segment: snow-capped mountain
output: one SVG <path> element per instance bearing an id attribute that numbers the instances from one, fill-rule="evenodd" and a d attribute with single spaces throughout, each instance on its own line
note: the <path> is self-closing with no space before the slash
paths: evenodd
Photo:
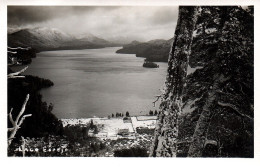
<path id="1" fill-rule="evenodd" d="M 9 35 L 10 34 L 11 34 L 21 30 L 23 28 L 12 27 L 8 27 L 7 31 Z"/>
<path id="2" fill-rule="evenodd" d="M 58 29 L 54 28 L 38 27 L 36 28 L 29 28 L 18 30 L 8 34 L 8 45 L 16 47 L 17 46 L 29 46 L 39 51 L 46 50 L 68 49 L 74 49 L 95 48 L 99 48 L 111 45 L 110 42 L 92 35 L 87 34 L 87 35 L 79 37 L 75 37 Z"/>
<path id="3" fill-rule="evenodd" d="M 73 40 L 76 38 L 71 35 L 61 31 L 61 30 L 54 28 L 40 27 L 36 27 L 38 28 L 28 29 L 28 30 L 30 33 L 38 37 L 44 37 L 45 40 L 51 41 L 55 40 L 53 41 L 68 41 Z"/>

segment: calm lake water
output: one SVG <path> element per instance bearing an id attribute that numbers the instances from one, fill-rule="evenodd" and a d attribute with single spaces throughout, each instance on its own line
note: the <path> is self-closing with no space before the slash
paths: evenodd
<path id="1" fill-rule="evenodd" d="M 161 68 L 142 68 L 144 58 L 138 58 L 133 54 L 116 54 L 115 51 L 121 48 L 117 47 L 111 47 L 109 48 L 77 50 L 70 50 L 48 51 L 39 53 L 27 70 L 25 74 L 35 75 L 44 78 L 52 80 L 55 86 L 41 90 L 43 96 L 43 100 L 54 105 L 53 113 L 59 118 L 80 118 L 97 116 L 101 117 L 110 115 L 117 112 L 124 113 L 129 110 L 130 115 L 143 115 L 148 113 L 150 109 L 155 110 L 159 104 L 154 108 L 152 103 L 156 98 L 153 96 L 160 94 L 160 89 L 163 85 L 166 77 L 167 63 L 157 63 Z"/>

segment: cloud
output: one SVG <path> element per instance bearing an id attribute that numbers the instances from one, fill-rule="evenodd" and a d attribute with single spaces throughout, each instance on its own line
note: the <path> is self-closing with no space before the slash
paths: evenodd
<path id="1" fill-rule="evenodd" d="M 130 40 L 135 39 L 146 40 L 150 40 L 154 38 L 163 38 L 170 39 L 173 35 L 168 35 L 174 33 L 174 29 L 177 21 L 178 7 L 174 6 L 98 6 L 8 6 L 8 27 L 48 27 L 61 29 L 63 31 L 72 34 L 76 34 L 91 33 L 107 39 L 117 36 L 124 36 Z"/>
<path id="2" fill-rule="evenodd" d="M 178 16 L 175 11 L 174 13 L 173 10 L 178 11 L 178 7 L 163 7 L 161 8 L 156 11 L 155 12 L 151 18 L 152 22 L 155 24 L 165 24 L 169 23 L 169 20 L 177 20 Z"/>
<path id="3" fill-rule="evenodd" d="M 21 25 L 26 24 L 37 23 L 46 21 L 57 18 L 63 18 L 67 17 L 71 15 L 80 15 L 82 14 L 91 12 L 99 8 L 100 7 L 80 6 L 8 6 L 8 24 L 11 25 Z M 106 8 L 110 10 L 115 8 Z"/>

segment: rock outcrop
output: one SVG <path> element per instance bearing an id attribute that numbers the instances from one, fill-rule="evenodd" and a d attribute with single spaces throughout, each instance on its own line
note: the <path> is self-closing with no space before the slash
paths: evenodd
<path id="1" fill-rule="evenodd" d="M 161 97 L 162 101 L 160 107 L 159 120 L 156 128 L 154 145 L 150 156 L 159 157 L 163 156 L 170 157 L 182 156 L 199 157 L 253 157 L 254 145 L 254 81 L 254 47 L 253 43 L 254 39 L 254 24 L 253 7 L 245 8 L 234 6 L 223 7 L 195 6 L 187 6 L 183 7 L 179 7 L 179 16 L 171 49 L 168 62 L 168 72 L 165 85 L 165 89 Z"/>

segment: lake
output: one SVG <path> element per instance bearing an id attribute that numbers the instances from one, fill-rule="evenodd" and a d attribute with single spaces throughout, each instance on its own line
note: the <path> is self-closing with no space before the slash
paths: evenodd
<path id="1" fill-rule="evenodd" d="M 39 52 L 24 74 L 29 74 L 52 80 L 55 86 L 40 90 L 43 96 L 43 100 L 54 105 L 53 113 L 59 118 L 84 118 L 97 116 L 98 117 L 104 117 L 116 112 L 125 114 L 127 110 L 132 115 L 143 115 L 148 114 L 149 110 L 153 110 L 158 109 L 159 102 L 154 108 L 152 103 L 156 98 L 153 96 L 159 95 L 165 81 L 167 68 L 167 63 L 157 63 L 161 68 L 142 68 L 144 58 L 138 58 L 133 54 L 120 54 L 114 53 L 121 47 L 108 47 L 110 48 L 77 50 L 64 50 Z"/>

